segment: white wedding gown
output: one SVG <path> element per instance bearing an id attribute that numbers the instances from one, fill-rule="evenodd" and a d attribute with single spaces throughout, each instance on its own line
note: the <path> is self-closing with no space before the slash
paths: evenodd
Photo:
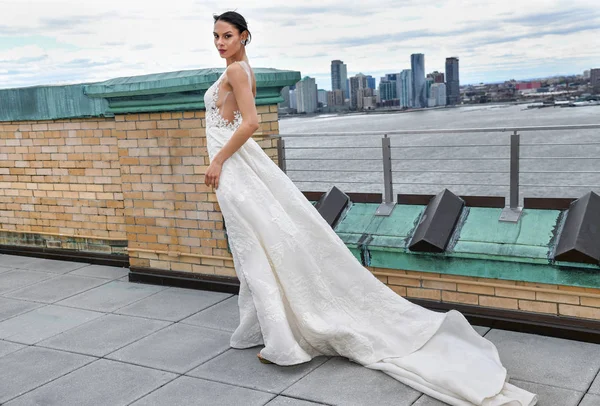
<path id="1" fill-rule="evenodd" d="M 475 332 L 463 315 L 456 311 L 450 311 L 446 314 L 430 311 L 405 300 L 382 283 L 361 265 L 313 206 L 253 139 L 249 140 L 224 163 L 216 195 L 223 215 L 240 287 L 239 298 L 240 324 L 231 337 L 231 347 L 247 348 L 264 344 L 263 357 L 279 365 L 291 365 L 306 362 L 319 355 L 341 356 L 372 369 L 380 370 L 415 389 L 451 405 L 530 406 L 537 402 L 536 396 L 509 383 L 506 371 L 493 344 Z M 235 113 L 233 122 L 228 122 L 216 106 L 224 73 L 205 93 L 207 150 L 211 160 L 232 135 L 241 122 L 239 111 Z M 252 84 L 251 70 L 245 62 L 241 63 Z"/>

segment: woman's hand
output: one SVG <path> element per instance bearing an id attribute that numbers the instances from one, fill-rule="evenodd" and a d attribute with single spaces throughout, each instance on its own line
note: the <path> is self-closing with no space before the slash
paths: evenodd
<path id="1" fill-rule="evenodd" d="M 222 168 L 222 164 L 217 162 L 216 160 L 213 160 L 209 166 L 206 172 L 205 177 L 205 183 L 207 186 L 211 186 L 217 189 L 219 184 L 220 176 Z"/>

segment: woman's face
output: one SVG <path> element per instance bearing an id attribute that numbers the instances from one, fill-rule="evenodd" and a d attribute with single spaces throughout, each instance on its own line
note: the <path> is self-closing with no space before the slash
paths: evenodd
<path id="1" fill-rule="evenodd" d="M 214 24 L 214 43 L 222 58 L 226 58 L 230 57 L 238 52 L 242 46 L 241 41 L 245 39 L 245 36 L 241 35 L 236 27 L 226 22 L 219 20 Z"/>

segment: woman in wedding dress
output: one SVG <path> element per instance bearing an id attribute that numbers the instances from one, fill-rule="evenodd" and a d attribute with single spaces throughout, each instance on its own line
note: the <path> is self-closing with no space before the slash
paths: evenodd
<path id="1" fill-rule="evenodd" d="M 222 58 L 226 59 L 227 68 L 205 94 L 207 147 L 210 160 L 204 182 L 214 188 L 224 218 L 235 267 L 240 283 L 239 301 L 240 323 L 231 338 L 231 347 L 240 349 L 264 345 L 258 356 L 261 361 L 286 366 L 307 362 L 320 355 L 345 357 L 368 368 L 380 370 L 419 391 L 454 406 L 533 406 L 537 401 L 536 396 L 509 383 L 506 369 L 502 366 L 496 347 L 476 332 L 460 312 L 437 313 L 413 304 L 395 293 L 364 268 L 306 198 L 251 137 L 259 126 L 254 100 L 256 93 L 254 74 L 249 65 L 245 49 L 251 39 L 245 19 L 239 13 L 227 12 L 214 18 L 214 42 Z"/>

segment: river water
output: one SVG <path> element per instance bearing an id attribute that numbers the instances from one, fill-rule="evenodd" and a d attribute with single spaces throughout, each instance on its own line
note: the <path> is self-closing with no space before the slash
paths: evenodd
<path id="1" fill-rule="evenodd" d="M 325 191 L 334 185 L 346 192 L 383 193 L 381 136 L 366 135 L 338 136 L 317 134 L 325 132 L 355 132 L 438 129 L 483 128 L 600 124 L 600 106 L 569 108 L 552 107 L 540 109 L 527 109 L 525 105 L 479 105 L 404 113 L 382 114 L 362 114 L 338 116 L 328 115 L 309 117 L 281 118 L 280 131 L 285 140 L 287 174 L 302 191 Z M 391 135 L 394 194 L 436 194 L 446 187 L 458 195 L 505 196 L 508 203 L 510 159 L 510 133 L 484 133 L 473 134 Z M 520 197 L 579 197 L 592 190 L 600 194 L 600 129 L 521 132 L 520 151 Z M 312 133 L 307 137 L 284 137 L 295 133 Z"/>

